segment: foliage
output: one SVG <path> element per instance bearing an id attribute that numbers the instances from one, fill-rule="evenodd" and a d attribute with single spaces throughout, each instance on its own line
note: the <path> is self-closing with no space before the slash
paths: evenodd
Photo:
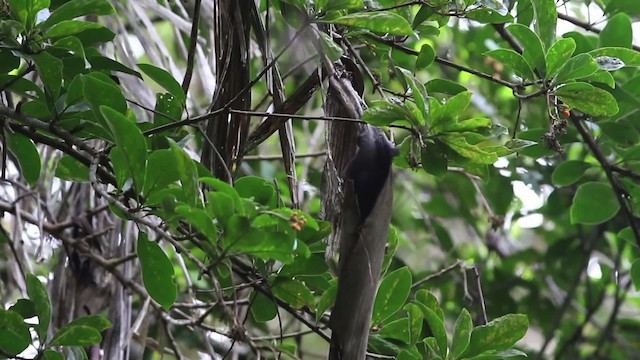
<path id="1" fill-rule="evenodd" d="M 392 132 L 401 154 L 393 160 L 396 176 L 394 215 L 373 315 L 368 349 L 372 356 L 406 359 L 600 358 L 629 359 L 637 355 L 640 272 L 640 232 L 637 222 L 640 193 L 639 54 L 631 25 L 640 13 L 627 1 L 566 1 L 559 9 L 553 0 L 431 0 L 427 1 L 293 0 L 199 4 L 185 10 L 181 4 L 95 0 L 12 0 L 0 2 L 0 112 L 3 156 L 0 237 L 0 275 L 6 282 L 0 289 L 0 356 L 46 359 L 86 358 L 85 350 L 98 345 L 107 353 L 193 358 L 235 351 L 243 356 L 302 358 L 328 349 L 327 313 L 336 296 L 333 262 L 324 258 L 331 224 L 321 219 L 320 207 L 325 123 L 342 120 L 314 116 L 322 106 L 327 64 L 348 57 L 364 75 L 366 108 L 361 120 Z M 601 11 L 603 20 L 594 25 L 574 17 L 590 11 Z M 226 5 L 238 18 L 229 19 L 219 14 Z"/>

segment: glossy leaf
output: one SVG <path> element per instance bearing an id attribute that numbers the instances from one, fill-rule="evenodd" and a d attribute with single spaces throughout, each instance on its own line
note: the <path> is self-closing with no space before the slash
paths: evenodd
<path id="1" fill-rule="evenodd" d="M 463 358 L 470 358 L 484 352 L 494 350 L 500 351 L 508 349 L 524 336 L 528 328 L 528 320 L 526 315 L 522 314 L 508 314 L 490 321 L 488 324 L 475 327 L 471 334 L 469 345 L 463 354 Z"/>
<path id="2" fill-rule="evenodd" d="M 53 11 L 47 20 L 37 26 L 40 28 L 46 28 L 65 20 L 69 20 L 86 15 L 108 15 L 114 13 L 115 10 L 107 0 L 72 0 L 63 4 Z"/>
<path id="3" fill-rule="evenodd" d="M 410 36 L 414 35 L 413 29 L 406 19 L 394 13 L 386 11 L 380 11 L 376 12 L 360 12 L 346 15 L 330 21 L 330 23 L 355 27 L 366 29 L 376 32 L 383 33 L 387 33 L 393 35 L 401 35 Z"/>
<path id="4" fill-rule="evenodd" d="M 576 48 L 576 44 L 574 40 L 570 38 L 566 39 L 560 39 L 553 44 L 549 49 L 547 53 L 545 58 L 547 70 L 546 78 L 548 79 L 556 75 L 562 66 L 570 59 Z"/>
<path id="5" fill-rule="evenodd" d="M 412 281 L 411 273 L 407 267 L 402 267 L 385 276 L 380 285 L 375 299 L 372 316 L 372 324 L 378 324 L 383 322 L 402 308 L 409 294 Z"/>
<path id="6" fill-rule="evenodd" d="M 555 41 L 557 21 L 558 16 L 557 15 L 556 5 L 554 0 L 530 0 L 533 7 L 535 20 L 534 27 L 535 25 L 535 30 L 545 47 L 548 48 Z"/>
<path id="7" fill-rule="evenodd" d="M 555 93 L 564 104 L 571 108 L 575 108 L 585 113 L 593 115 L 603 115 L 608 116 L 617 114 L 619 110 L 616 100 L 609 92 L 582 82 L 570 83 L 557 89 Z"/>
<path id="8" fill-rule="evenodd" d="M 570 59 L 559 69 L 557 74 L 553 81 L 554 84 L 561 84 L 571 80 L 579 79 L 593 74 L 598 70 L 598 66 L 590 55 L 586 54 L 580 54 Z"/>
<path id="9" fill-rule="evenodd" d="M 314 302 L 314 297 L 310 290 L 301 281 L 286 279 L 277 279 L 271 287 L 273 294 L 278 298 L 284 301 L 295 309 L 299 309 L 305 306 L 311 306 Z"/>
<path id="10" fill-rule="evenodd" d="M 469 345 L 470 340 L 473 327 L 473 323 L 470 315 L 468 311 L 463 308 L 455 323 L 450 355 L 451 359 L 460 359 L 465 351 Z"/>
<path id="11" fill-rule="evenodd" d="M 33 57 L 38 73 L 42 80 L 49 96 L 54 100 L 56 100 L 60 92 L 62 84 L 62 73 L 63 65 L 61 60 L 44 51 Z"/>
<path id="12" fill-rule="evenodd" d="M 588 182 L 579 186 L 573 199 L 573 202 L 570 209 L 571 223 L 576 224 L 586 224 L 591 225 L 603 223 L 616 215 L 620 208 L 620 204 L 614 192 L 609 183 L 595 182 Z"/>
<path id="13" fill-rule="evenodd" d="M 166 310 L 172 306 L 177 297 L 177 287 L 174 281 L 174 271 L 172 263 L 162 249 L 156 242 L 147 240 L 146 233 L 140 232 L 138 236 L 137 249 L 137 253 L 141 266 L 143 283 L 150 296 Z"/>
<path id="14" fill-rule="evenodd" d="M 530 68 L 538 70 L 541 76 L 544 77 L 546 70 L 545 54 L 541 40 L 534 32 L 524 25 L 518 24 L 514 24 L 507 27 L 507 30 L 516 38 L 523 48 L 523 56 Z"/>
<path id="15" fill-rule="evenodd" d="M 415 66 L 416 70 L 423 69 L 430 65 L 434 61 L 435 57 L 435 51 L 431 45 L 425 43 L 423 44 L 419 53 L 416 59 Z"/>

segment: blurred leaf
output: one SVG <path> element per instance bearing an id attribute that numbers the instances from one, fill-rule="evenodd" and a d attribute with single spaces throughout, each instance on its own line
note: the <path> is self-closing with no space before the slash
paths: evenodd
<path id="1" fill-rule="evenodd" d="M 258 204 L 267 205 L 271 204 L 275 208 L 275 189 L 272 183 L 269 182 L 262 178 L 255 176 L 245 176 L 236 180 L 233 186 L 240 196 L 246 198 L 253 198 Z"/>
<path id="2" fill-rule="evenodd" d="M 607 24 L 599 35 L 599 43 L 598 47 L 602 48 L 607 47 L 614 47 L 631 48 L 633 37 L 632 25 L 628 15 L 624 13 L 618 13 L 608 19 Z"/>
<path id="3" fill-rule="evenodd" d="M 74 181 L 79 182 L 89 182 L 89 168 L 74 158 L 68 155 L 63 155 L 59 160 L 56 167 L 55 172 L 55 176 L 61 179 Z"/>
<path id="4" fill-rule="evenodd" d="M 421 155 L 421 159 L 422 167 L 426 172 L 435 176 L 441 179 L 447 172 L 447 167 L 448 163 L 445 151 L 445 147 L 438 142 L 436 143 L 428 143 L 426 147 L 422 150 Z"/>
<path id="5" fill-rule="evenodd" d="M 84 347 L 100 343 L 102 339 L 99 331 L 89 326 L 75 325 L 70 324 L 58 330 L 52 339 L 50 343 L 51 346 L 80 346 Z"/>
<path id="6" fill-rule="evenodd" d="M 271 320 L 275 318 L 277 314 L 278 308 L 273 299 L 268 297 L 260 292 L 255 292 L 253 296 L 252 303 L 250 308 L 254 319 L 258 322 L 266 322 Z"/>
<path id="7" fill-rule="evenodd" d="M 384 11 L 377 11 L 375 12 L 361 12 L 349 14 L 330 21 L 330 23 L 362 28 L 381 33 L 387 33 L 393 35 L 398 35 L 413 36 L 414 34 L 413 30 L 407 20 L 400 16 L 392 12 Z"/>
<path id="8" fill-rule="evenodd" d="M 40 341 L 45 341 L 51 320 L 52 316 L 51 304 L 49 298 L 46 288 L 44 286 L 37 277 L 32 274 L 27 274 L 26 277 L 27 292 L 35 307 L 36 313 L 38 317 L 38 324 L 34 326 L 39 337 Z"/>
<path id="9" fill-rule="evenodd" d="M 570 211 L 571 221 L 572 224 L 586 224 L 590 225 L 603 223 L 616 215 L 620 208 L 620 204 L 615 193 L 609 184 L 600 182 L 587 182 L 579 186 L 574 197 Z"/>
<path id="10" fill-rule="evenodd" d="M 484 8 L 477 8 L 469 11 L 466 17 L 471 20 L 486 24 L 496 24 L 507 23 L 513 21 L 513 17 L 509 14 L 503 15 L 497 11 L 492 9 Z"/>
<path id="11" fill-rule="evenodd" d="M 20 58 L 12 54 L 12 52 L 8 50 L 4 49 L 0 49 L 0 73 L 7 73 L 19 67 L 20 63 Z M 2 83 L 0 80 L 0 84 Z"/>
<path id="12" fill-rule="evenodd" d="M 372 324 L 378 324 L 383 322 L 402 308 L 409 294 L 412 281 L 411 273 L 407 267 L 403 267 L 392 272 L 385 276 L 380 285 L 375 299 L 372 316 Z"/>
<path id="13" fill-rule="evenodd" d="M 36 147 L 32 141 L 24 135 L 17 133 L 13 133 L 9 131 L 5 131 L 6 140 L 9 151 L 14 154 L 18 162 L 21 172 L 21 174 L 30 186 L 35 186 L 37 183 L 40 176 L 41 168 L 41 161 L 39 153 Z"/>
<path id="14" fill-rule="evenodd" d="M 101 33 L 110 33 L 114 36 L 116 35 L 110 30 L 102 25 L 94 22 L 89 22 L 74 20 L 65 20 L 56 24 L 49 29 L 45 34 L 45 38 L 60 38 L 78 34 L 88 31 L 92 30 Z"/>
<path id="15" fill-rule="evenodd" d="M 322 45 L 323 49 L 329 60 L 333 61 L 337 61 L 343 54 L 343 49 L 327 34 L 319 30 L 320 39 L 322 40 Z"/>
<path id="16" fill-rule="evenodd" d="M 295 309 L 299 309 L 305 306 L 312 306 L 314 303 L 314 297 L 310 290 L 303 283 L 299 281 L 283 278 L 278 278 L 270 288 L 275 296 L 288 304 Z"/>
<path id="17" fill-rule="evenodd" d="M 581 178 L 582 178 L 585 172 L 592 167 L 592 165 L 582 161 L 574 160 L 569 160 L 564 162 L 557 166 L 553 172 L 552 177 L 552 183 L 557 186 L 568 186 L 576 182 Z"/>
<path id="18" fill-rule="evenodd" d="M 338 10 L 357 9 L 361 9 L 365 6 L 362 0 L 316 0 L 316 5 L 319 10 L 325 11 Z"/>
<path id="19" fill-rule="evenodd" d="M 194 225 L 198 230 L 206 236 L 210 243 L 216 244 L 218 238 L 216 226 L 214 225 L 213 220 L 203 209 L 195 208 L 190 207 L 185 205 L 181 205 L 176 207 L 175 211 L 182 216 L 184 220 L 190 224 Z"/>
<path id="20" fill-rule="evenodd" d="M 18 299 L 14 305 L 9 308 L 9 310 L 16 312 L 22 316 L 24 320 L 25 319 L 37 316 L 35 305 L 31 300 L 27 299 Z M 4 230 L 0 230 L 0 232 L 2 231 Z"/>
<path id="21" fill-rule="evenodd" d="M 431 45 L 425 43 L 423 44 L 419 53 L 416 59 L 415 66 L 416 70 L 420 70 L 425 68 L 430 65 L 434 61 L 435 57 L 435 51 Z"/>
<path id="22" fill-rule="evenodd" d="M 319 323 L 323 315 L 335 302 L 336 297 L 337 293 L 337 283 L 333 283 L 322 295 L 318 301 L 316 307 L 316 322 Z"/>
<path id="23" fill-rule="evenodd" d="M 63 4 L 52 12 L 48 19 L 42 23 L 37 27 L 45 29 L 50 27 L 53 25 L 65 20 L 69 20 L 86 15 L 108 15 L 114 13 L 115 10 L 107 0 L 72 0 Z"/>
<path id="24" fill-rule="evenodd" d="M 393 320 L 386 324 L 384 324 L 382 328 L 378 333 L 380 336 L 386 339 L 400 341 L 405 344 L 409 345 L 411 340 L 410 341 L 409 319 L 407 316 L 402 318 Z"/>
<path id="25" fill-rule="evenodd" d="M 22 317 L 17 312 L 4 310 L 5 309 L 0 308 L 0 350 L 1 352 L 10 356 L 14 356 L 19 354 L 31 344 L 31 335 L 29 331 L 29 326 L 24 322 Z"/>
<path id="26" fill-rule="evenodd" d="M 63 360 L 65 359 L 63 355 L 59 352 L 49 349 L 45 349 L 43 353 L 44 359 L 45 360 Z"/>
<path id="27" fill-rule="evenodd" d="M 636 259 L 632 264 L 630 273 L 633 283 L 635 287 L 636 291 L 640 291 L 640 259 Z"/>
<path id="28" fill-rule="evenodd" d="M 407 326 L 409 331 L 409 344 L 413 346 L 421 339 L 422 328 L 423 322 L 423 315 L 422 311 L 420 307 L 414 303 L 410 303 L 404 306 L 404 310 L 406 310 L 408 315 L 408 322 Z"/>
<path id="29" fill-rule="evenodd" d="M 177 182 L 180 178 L 179 170 L 172 166 L 167 166 L 168 164 L 172 164 L 177 162 L 174 152 L 168 149 L 161 149 L 152 152 L 149 156 L 147 161 L 146 172 L 144 179 L 144 185 L 142 189 L 142 194 L 147 197 L 156 191 L 164 189 L 170 184 Z"/>
<path id="30" fill-rule="evenodd" d="M 464 86 L 452 81 L 444 79 L 432 79 L 424 85 L 428 93 L 441 93 L 449 95 L 455 95 L 468 90 Z"/>
<path id="31" fill-rule="evenodd" d="M 159 245 L 156 242 L 147 240 L 147 235 L 143 232 L 139 232 L 137 246 L 137 253 L 141 266 L 143 283 L 150 296 L 166 310 L 170 309 L 177 297 L 177 287 L 174 281 L 174 271 L 172 263 Z"/>

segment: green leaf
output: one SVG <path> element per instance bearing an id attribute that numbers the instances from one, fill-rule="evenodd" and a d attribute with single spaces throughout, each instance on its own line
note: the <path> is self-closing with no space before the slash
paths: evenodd
<path id="1" fill-rule="evenodd" d="M 147 148 L 146 141 L 140 130 L 136 124 L 117 111 L 107 106 L 100 106 L 100 111 L 108 123 L 109 128 L 115 140 L 116 146 L 121 150 L 126 162 L 130 177 L 134 180 L 135 185 L 138 190 L 142 189 L 145 182 L 145 178 L 147 158 Z"/>
<path id="2" fill-rule="evenodd" d="M 45 38 L 59 38 L 79 34 L 83 32 L 91 30 L 103 32 L 109 32 L 113 34 L 109 29 L 98 23 L 94 22 L 89 22 L 74 20 L 65 20 L 58 23 L 49 29 L 45 34 Z"/>
<path id="3" fill-rule="evenodd" d="M 447 337 L 446 331 L 443 319 L 439 316 L 437 312 L 430 308 L 426 307 L 422 307 L 423 314 L 436 340 L 437 346 L 438 344 L 439 353 L 443 359 L 446 357 L 448 348 L 446 343 L 448 342 Z"/>
<path id="4" fill-rule="evenodd" d="M 45 349 L 43 353 L 44 359 L 45 360 L 63 360 L 65 359 L 63 355 L 59 352 L 49 349 Z"/>
<path id="5" fill-rule="evenodd" d="M 450 95 L 455 95 L 468 90 L 464 86 L 452 81 L 444 79 L 432 79 L 425 84 L 426 91 L 429 93 L 440 93 Z"/>
<path id="6" fill-rule="evenodd" d="M 69 324 L 58 330 L 52 339 L 50 343 L 51 346 L 80 346 L 84 347 L 100 343 L 102 339 L 99 331 L 90 326 L 74 325 Z"/>
<path id="7" fill-rule="evenodd" d="M 419 53 L 416 59 L 415 66 L 416 70 L 420 70 L 425 68 L 431 64 L 435 59 L 435 52 L 432 46 L 427 43 L 423 44 Z"/>
<path id="8" fill-rule="evenodd" d="M 522 45 L 523 51 L 523 57 L 532 69 L 537 69 L 542 77 L 544 77 L 546 72 L 546 68 L 545 55 L 542 43 L 540 39 L 529 27 L 519 24 L 513 24 L 507 27 L 507 29 L 518 41 Z"/>
<path id="9" fill-rule="evenodd" d="M 470 11 L 466 16 L 466 18 L 482 23 L 488 24 L 489 23 L 497 24 L 511 22 L 513 21 L 513 17 L 509 14 L 504 15 L 495 10 L 482 7 Z"/>
<path id="10" fill-rule="evenodd" d="M 37 13 L 41 10 L 50 7 L 50 0 L 32 0 L 28 1 L 22 0 L 9 0 L 8 4 L 13 11 L 17 16 L 26 29 L 30 30 L 34 25 Z"/>
<path id="11" fill-rule="evenodd" d="M 410 338 L 411 336 L 409 327 L 410 327 L 409 317 L 404 317 L 399 319 L 396 319 L 384 325 L 378 333 L 381 336 L 386 339 L 398 340 L 405 344 L 409 345 L 411 340 Z"/>
<path id="12" fill-rule="evenodd" d="M 547 53 L 545 58 L 547 70 L 546 79 L 549 79 L 556 75 L 562 66 L 570 59 L 574 52 L 576 48 L 576 43 L 574 39 L 568 38 L 563 38 L 555 42 L 549 49 Z"/>
<path id="13" fill-rule="evenodd" d="M 216 190 L 217 191 L 222 192 L 228 195 L 233 199 L 234 207 L 239 214 L 242 215 L 244 214 L 243 208 L 243 204 L 239 194 L 232 186 L 225 182 L 216 178 L 204 177 L 205 178 L 200 178 L 200 182 Z"/>
<path id="14" fill-rule="evenodd" d="M 528 328 L 528 320 L 526 315 L 522 314 L 508 314 L 491 321 L 485 325 L 478 326 L 473 329 L 469 345 L 463 354 L 463 358 L 471 358 L 484 352 L 495 350 L 499 351 L 509 349 L 519 340 L 524 336 Z"/>
<path id="15" fill-rule="evenodd" d="M 169 164 L 173 164 L 177 162 L 174 152 L 168 149 L 161 149 L 152 152 L 149 156 L 147 162 L 144 184 L 142 191 L 143 195 L 147 197 L 151 194 L 155 192 L 166 188 L 169 184 L 176 183 L 180 178 L 179 170 L 172 166 L 166 166 Z"/>
<path id="16" fill-rule="evenodd" d="M 633 36 L 632 25 L 628 15 L 624 13 L 618 13 L 608 19 L 607 24 L 599 35 L 599 42 L 598 47 L 602 48 L 605 47 L 621 47 L 630 49 L 632 46 Z"/>
<path id="17" fill-rule="evenodd" d="M 524 79 L 534 79 L 536 78 L 531 67 L 529 65 L 523 56 L 516 52 L 510 49 L 497 49 L 489 51 L 484 54 L 485 56 L 489 56 L 502 63 L 510 68 L 520 77 Z"/>
<path id="18" fill-rule="evenodd" d="M 321 319 L 324 314 L 335 302 L 336 297 L 337 293 L 337 282 L 334 282 L 328 289 L 324 291 L 324 292 L 318 301 L 316 307 L 316 322 L 319 323 Z"/>
<path id="19" fill-rule="evenodd" d="M 482 118 L 473 118 L 453 123 L 449 123 L 442 128 L 441 132 L 459 132 L 476 131 L 483 129 L 491 129 L 493 125 L 492 121 L 490 119 Z"/>
<path id="20" fill-rule="evenodd" d="M 571 108 L 575 108 L 587 114 L 609 116 L 619 113 L 619 108 L 615 99 L 608 91 L 598 88 L 586 83 L 579 82 L 577 83 L 570 83 L 556 89 L 555 93 L 564 104 Z"/>
<path id="21" fill-rule="evenodd" d="M 573 80 L 589 76 L 596 72 L 599 68 L 591 56 L 587 54 L 580 54 L 568 60 L 559 70 L 552 83 L 555 84 L 561 84 Z"/>
<path id="22" fill-rule="evenodd" d="M 493 153 L 486 152 L 476 145 L 473 145 L 469 143 L 463 134 L 457 133 L 447 133 L 439 136 L 439 139 L 451 149 L 461 156 L 474 163 L 481 164 L 492 164 L 499 158 Z"/>
<path id="23" fill-rule="evenodd" d="M 416 116 L 419 120 L 419 124 L 423 125 L 429 115 L 429 108 L 428 95 L 423 85 L 415 78 L 411 72 L 405 69 L 397 67 L 397 69 L 402 73 L 406 82 L 411 90 L 411 94 L 416 106 L 420 112 L 421 116 Z"/>
<path id="24" fill-rule="evenodd" d="M 557 18 L 558 18 L 555 0 L 531 0 L 531 4 L 533 5 L 535 20 L 535 24 L 534 22 L 536 32 L 547 49 L 555 41 L 556 35 Z"/>
<path id="25" fill-rule="evenodd" d="M 74 158 L 68 155 L 63 155 L 58 161 L 55 171 L 55 176 L 61 179 L 74 181 L 79 182 L 89 182 L 89 168 Z"/>
<path id="26" fill-rule="evenodd" d="M 299 281 L 285 278 L 278 278 L 270 288 L 275 296 L 288 304 L 295 309 L 300 309 L 305 306 L 312 306 L 314 303 L 314 297 L 309 288 Z"/>
<path id="27" fill-rule="evenodd" d="M 37 316 L 37 315 L 34 303 L 31 300 L 22 298 L 17 300 L 15 304 L 8 309 L 14 311 L 21 315 L 23 319 L 25 319 Z M 0 230 L 0 233 L 3 233 L 3 230 Z"/>
<path id="28" fill-rule="evenodd" d="M 251 312 L 256 322 L 266 322 L 271 320 L 275 318 L 277 314 L 278 310 L 277 306 L 274 300 L 260 292 L 255 292 L 252 299 L 251 304 Z"/>
<path id="29" fill-rule="evenodd" d="M 90 327 L 100 332 L 110 328 L 112 325 L 110 321 L 103 316 L 97 315 L 86 315 L 88 316 L 83 316 L 73 321 L 64 327 L 71 326 L 85 326 Z"/>
<path id="30" fill-rule="evenodd" d="M 47 334 L 51 320 L 52 314 L 51 305 L 46 288 L 44 286 L 37 277 L 31 274 L 27 274 L 26 278 L 27 292 L 35 307 L 36 313 L 38 317 L 38 323 L 35 327 L 39 337 L 40 341 L 44 341 L 47 337 Z"/>
<path id="31" fill-rule="evenodd" d="M 416 116 L 407 108 L 405 104 L 389 99 L 389 101 L 377 101 L 373 103 L 371 107 L 367 108 L 362 115 L 362 119 L 368 123 L 375 126 L 387 126 L 396 121 L 405 120 L 414 125 L 414 126 L 418 126 L 421 124 L 420 119 Z"/>
<path id="32" fill-rule="evenodd" d="M 454 333 L 452 341 L 451 352 L 450 357 L 455 360 L 460 359 L 462 355 L 469 345 L 470 340 L 473 327 L 473 323 L 470 315 L 468 311 L 463 308 L 455 324 L 454 329 Z"/>
<path id="33" fill-rule="evenodd" d="M 18 355 L 28 347 L 31 343 L 31 336 L 29 331 L 29 327 L 18 313 L 13 311 L 8 311 L 0 308 L 0 351 L 5 354 L 12 356 Z"/>
<path id="34" fill-rule="evenodd" d="M 138 66 L 144 73 L 161 86 L 171 94 L 177 99 L 179 100 L 182 105 L 186 104 L 186 96 L 181 86 L 170 73 L 165 70 L 150 64 L 138 64 Z"/>
<path id="35" fill-rule="evenodd" d="M 600 182 L 587 182 L 579 186 L 574 197 L 570 210 L 571 223 L 576 224 L 578 223 L 591 225 L 603 223 L 612 218 L 617 214 L 620 208 L 620 204 L 615 193 L 609 184 Z"/>
<path id="36" fill-rule="evenodd" d="M 19 67 L 20 63 L 20 58 L 14 55 L 11 51 L 4 49 L 0 49 L 0 73 L 7 73 Z M 4 88 L 4 86 L 1 87 Z"/>
<path id="37" fill-rule="evenodd" d="M 362 0 L 317 0 L 316 3 L 317 10 L 325 11 L 338 10 L 357 9 L 361 9 L 365 6 Z"/>
<path id="38" fill-rule="evenodd" d="M 557 186 L 568 186 L 576 182 L 582 178 L 585 172 L 593 166 L 588 163 L 582 161 L 574 160 L 570 160 L 564 162 L 557 166 L 552 175 L 552 183 Z"/>
<path id="39" fill-rule="evenodd" d="M 122 114 L 126 113 L 127 105 L 121 90 L 115 83 L 109 79 L 102 76 L 104 74 L 95 73 L 91 73 L 87 75 L 78 75 L 82 85 L 82 89 L 84 97 L 90 104 L 93 112 L 102 127 L 107 131 L 110 129 L 101 112 L 99 107 L 105 105 L 117 111 Z"/>
<path id="40" fill-rule="evenodd" d="M 630 272 L 630 275 L 632 279 L 636 291 L 640 291 L 640 259 L 636 259 L 632 264 Z"/>
<path id="41" fill-rule="evenodd" d="M 385 276 L 381 283 L 376 296 L 372 316 L 372 324 L 375 325 L 383 322 L 402 308 L 409 294 L 412 281 L 411 273 L 407 267 L 402 267 Z"/>
<path id="42" fill-rule="evenodd" d="M 318 32 L 318 33 L 322 42 L 322 47 L 324 51 L 328 58 L 332 61 L 337 61 L 344 53 L 342 48 L 327 34 L 321 31 Z"/>
<path id="43" fill-rule="evenodd" d="M 174 142 L 170 140 L 170 148 L 174 155 L 176 162 L 174 165 L 177 169 L 180 176 L 180 180 L 185 197 L 188 205 L 194 205 L 198 203 L 199 191 L 197 182 L 198 174 L 196 165 L 187 153 L 179 146 Z"/>
<path id="44" fill-rule="evenodd" d="M 428 143 L 421 153 L 421 159 L 422 167 L 426 172 L 435 176 L 440 179 L 444 177 L 447 173 L 447 168 L 448 162 L 447 157 L 445 152 L 446 150 L 444 146 L 439 142 L 435 143 Z"/>
<path id="45" fill-rule="evenodd" d="M 217 230 L 213 222 L 213 219 L 209 216 L 207 212 L 202 209 L 197 208 L 193 208 L 189 206 L 185 205 L 181 205 L 176 207 L 175 211 L 183 217 L 185 221 L 193 225 L 208 238 L 209 241 L 214 244 L 217 242 Z"/>
<path id="46" fill-rule="evenodd" d="M 44 51 L 32 57 L 36 65 L 36 68 L 41 79 L 45 86 L 46 91 L 53 101 L 55 101 L 59 95 L 62 84 L 62 76 L 63 64 L 61 60 L 53 56 L 47 52 Z"/>
<path id="47" fill-rule="evenodd" d="M 73 36 L 68 36 L 58 40 L 54 43 L 54 47 L 63 49 L 67 50 L 72 56 L 81 58 L 85 61 L 85 53 L 84 48 L 82 44 L 78 38 Z M 90 64 L 85 62 L 85 67 L 85 68 L 89 68 Z"/>
<path id="48" fill-rule="evenodd" d="M 53 11 L 47 20 L 39 24 L 38 27 L 44 29 L 48 28 L 64 20 L 69 20 L 86 15 L 108 15 L 114 13 L 115 11 L 108 0 L 72 0 L 63 4 Z"/>
<path id="49" fill-rule="evenodd" d="M 235 207 L 233 198 L 229 195 L 225 193 L 221 192 L 208 192 L 208 198 L 207 207 L 212 209 L 214 215 L 218 221 L 222 226 L 226 228 L 228 221 L 231 216 L 235 214 Z"/>
<path id="50" fill-rule="evenodd" d="M 360 12 L 346 15 L 330 21 L 330 23 L 362 28 L 381 33 L 387 33 L 393 35 L 413 36 L 414 34 L 413 30 L 405 18 L 392 12 L 384 11 L 378 11 L 376 12 Z"/>
<path id="51" fill-rule="evenodd" d="M 413 346 L 421 339 L 423 316 L 422 310 L 420 306 L 414 303 L 410 303 L 404 306 L 404 310 L 406 310 L 408 314 L 408 322 L 407 327 L 409 331 L 409 344 Z"/>
<path id="52" fill-rule="evenodd" d="M 174 280 L 174 270 L 171 262 L 163 250 L 156 242 L 147 240 L 147 235 L 143 232 L 139 232 L 137 246 L 137 253 L 141 266 L 143 283 L 150 296 L 166 310 L 172 306 L 177 297 L 177 286 Z"/>
<path id="53" fill-rule="evenodd" d="M 40 176 L 41 168 L 41 161 L 39 153 L 36 147 L 32 141 L 24 135 L 17 133 L 13 133 L 9 131 L 5 131 L 6 142 L 9 150 L 16 158 L 21 171 L 21 174 L 30 186 L 35 186 L 37 183 Z"/>
<path id="54" fill-rule="evenodd" d="M 625 48 L 617 47 L 605 47 L 607 48 L 602 48 L 591 51 L 589 53 L 593 58 L 597 58 L 601 56 L 607 56 L 617 58 L 621 60 L 626 66 L 631 67 L 635 67 L 640 66 L 640 52 L 633 50 Z"/>
<path id="55" fill-rule="evenodd" d="M 255 176 L 246 176 L 235 180 L 234 187 L 240 197 L 249 198 L 253 198 L 258 204 L 267 205 L 271 204 L 275 207 L 275 190 L 274 185 L 262 178 Z"/>

